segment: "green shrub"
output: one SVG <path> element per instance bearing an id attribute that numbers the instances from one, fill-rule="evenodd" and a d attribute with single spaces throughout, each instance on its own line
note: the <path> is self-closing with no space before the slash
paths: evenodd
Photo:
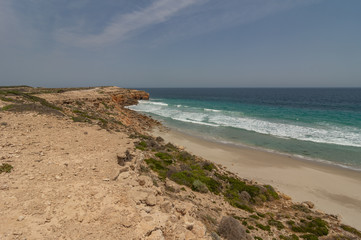
<path id="1" fill-rule="evenodd" d="M 207 188 L 206 184 L 205 184 L 199 180 L 198 179 L 194 180 L 194 181 L 192 185 L 192 190 L 203 193 L 207 193 L 208 192 L 208 188 Z"/>
<path id="2" fill-rule="evenodd" d="M 164 166 L 162 162 L 152 158 L 149 158 L 144 160 L 153 171 L 157 172 L 159 176 L 161 179 L 165 179 L 168 169 Z"/>
<path id="3" fill-rule="evenodd" d="M 292 206 L 293 209 L 299 211 L 307 213 L 311 213 L 311 210 L 305 206 L 301 204 L 296 204 Z"/>
<path id="4" fill-rule="evenodd" d="M 297 235 L 293 234 L 289 236 L 280 235 L 279 238 L 283 240 L 299 240 L 299 237 Z"/>
<path id="5" fill-rule="evenodd" d="M 215 165 L 213 163 L 205 162 L 203 165 L 203 169 L 210 171 L 213 171 L 211 170 L 215 169 Z"/>
<path id="6" fill-rule="evenodd" d="M 259 223 L 257 223 L 256 226 L 260 229 L 265 231 L 269 231 L 270 233 L 270 226 L 268 225 L 263 225 Z"/>
<path id="7" fill-rule="evenodd" d="M 135 148 L 140 150 L 145 151 L 147 147 L 147 143 L 144 141 L 140 141 L 142 142 L 138 142 L 135 147 Z"/>
<path id="8" fill-rule="evenodd" d="M 268 185 L 264 185 L 264 186 L 267 190 L 267 200 L 279 199 L 279 196 L 272 186 Z"/>
<path id="9" fill-rule="evenodd" d="M 10 173 L 12 171 L 13 167 L 12 165 L 5 163 L 3 163 L 0 167 L 0 173 L 4 172 L 6 173 Z"/>
<path id="10" fill-rule="evenodd" d="M 268 223 L 270 226 L 274 226 L 279 230 L 280 230 L 284 228 L 284 224 L 283 226 L 282 222 L 272 219 L 270 219 L 269 221 L 268 219 Z"/>
<path id="11" fill-rule="evenodd" d="M 354 228 L 350 226 L 342 224 L 341 227 L 342 229 L 355 235 L 361 238 L 361 232 Z"/>
<path id="12" fill-rule="evenodd" d="M 7 105 L 3 107 L 2 108 L 3 111 L 7 111 L 13 108 L 15 105 L 11 104 L 9 105 Z"/>
<path id="13" fill-rule="evenodd" d="M 300 237 L 306 240 L 319 240 L 318 236 L 311 234 L 304 234 L 306 235 L 301 235 Z"/>
<path id="14" fill-rule="evenodd" d="M 170 154 L 162 152 L 159 152 L 154 155 L 163 160 L 167 160 L 172 159 L 172 156 Z"/>
<path id="15" fill-rule="evenodd" d="M 194 160 L 194 156 L 189 153 L 185 151 L 182 151 L 178 153 L 177 156 L 177 160 L 178 160 L 182 162 L 192 161 Z"/>
<path id="16" fill-rule="evenodd" d="M 323 220 L 320 218 L 316 218 L 310 221 L 304 220 L 298 224 L 297 224 L 293 221 L 288 221 L 287 223 L 291 226 L 291 230 L 295 232 L 308 233 L 314 234 L 314 235 L 318 236 L 322 236 L 327 235 L 329 231 L 328 232 L 327 222 Z"/>

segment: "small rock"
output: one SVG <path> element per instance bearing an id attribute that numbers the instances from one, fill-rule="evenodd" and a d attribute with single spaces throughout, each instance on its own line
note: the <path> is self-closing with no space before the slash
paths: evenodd
<path id="1" fill-rule="evenodd" d="M 105 179 L 102 180 L 104 181 L 110 181 L 110 179 L 109 178 L 105 178 Z"/>
<path id="2" fill-rule="evenodd" d="M 151 234 L 145 239 L 152 240 L 163 240 L 165 239 L 163 235 L 163 233 L 159 228 L 158 230 L 151 232 Z"/>
<path id="3" fill-rule="evenodd" d="M 171 202 L 170 201 L 166 201 L 162 203 L 160 207 L 161 211 L 165 213 L 169 213 L 171 212 L 173 207 Z"/>
<path id="4" fill-rule="evenodd" d="M 199 222 L 196 222 L 193 226 L 192 230 L 191 230 L 197 238 L 202 238 L 204 237 L 206 233 L 206 229 L 204 225 Z"/>
<path id="5" fill-rule="evenodd" d="M 156 198 L 153 194 L 149 194 L 145 201 L 145 203 L 149 206 L 155 206 L 156 204 Z"/>
<path id="6" fill-rule="evenodd" d="M 140 186 L 144 186 L 145 184 L 145 180 L 143 179 L 139 179 L 138 182 Z"/>
<path id="7" fill-rule="evenodd" d="M 17 221 L 23 221 L 25 218 L 25 216 L 22 216 L 22 215 L 18 217 Z"/>
<path id="8" fill-rule="evenodd" d="M 9 186 L 5 184 L 1 186 L 0 185 L 0 190 L 8 190 L 9 188 Z"/>
<path id="9" fill-rule="evenodd" d="M 176 207 L 176 211 L 184 216 L 186 213 L 186 209 L 183 207 Z"/>
<path id="10" fill-rule="evenodd" d="M 56 174 L 55 179 L 60 180 L 61 180 L 61 176 L 57 175 Z"/>
<path id="11" fill-rule="evenodd" d="M 302 203 L 307 206 L 307 207 L 311 209 L 314 208 L 314 203 L 313 203 L 310 201 L 306 201 Z"/>

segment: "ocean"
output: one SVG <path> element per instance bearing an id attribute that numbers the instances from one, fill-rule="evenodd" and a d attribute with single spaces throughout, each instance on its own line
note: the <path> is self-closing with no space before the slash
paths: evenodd
<path id="1" fill-rule="evenodd" d="M 309 160 L 323 162 L 361 171 L 361 88 L 301 88 L 223 88 L 219 89 L 209 88 L 154 88 L 152 89 L 141 89 L 150 93 L 150 101 L 140 101 L 138 105 L 130 106 L 130 109 L 151 115 L 155 119 L 160 120 L 164 125 L 177 130 L 212 141 L 242 146 L 247 146 L 296 156 Z"/>

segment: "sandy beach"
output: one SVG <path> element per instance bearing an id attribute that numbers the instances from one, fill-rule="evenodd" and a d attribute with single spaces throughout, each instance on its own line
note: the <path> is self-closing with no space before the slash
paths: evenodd
<path id="1" fill-rule="evenodd" d="M 260 183 L 270 183 L 281 192 L 289 196 L 296 202 L 311 201 L 315 204 L 315 208 L 323 212 L 336 215 L 341 218 L 343 222 L 361 230 L 361 173 L 356 171 L 346 169 L 326 164 L 319 163 L 288 156 L 245 147 L 239 147 L 212 142 L 173 130 L 163 131 L 156 129 L 151 133 L 155 136 L 162 136 L 165 140 L 184 147 L 187 151 L 224 166 L 230 171 L 237 174 L 241 177 L 257 181 Z"/>

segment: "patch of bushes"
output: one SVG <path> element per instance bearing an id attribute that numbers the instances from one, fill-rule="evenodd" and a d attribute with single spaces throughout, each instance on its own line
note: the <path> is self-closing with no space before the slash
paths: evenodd
<path id="1" fill-rule="evenodd" d="M 292 206 L 293 209 L 299 211 L 307 213 L 310 213 L 311 211 L 310 209 L 305 206 L 301 204 L 296 204 Z"/>
<path id="2" fill-rule="evenodd" d="M 304 220 L 298 224 L 297 225 L 294 221 L 290 221 L 286 222 L 290 225 L 292 231 L 296 232 L 305 233 L 310 233 L 317 236 L 323 236 L 327 235 L 329 231 L 328 232 L 327 222 L 323 220 L 320 218 L 316 218 L 310 221 Z"/>
<path id="3" fill-rule="evenodd" d="M 192 190 L 203 193 L 207 193 L 208 192 L 208 188 L 207 188 L 206 184 L 205 184 L 199 180 L 198 179 L 194 180 L 194 181 L 192 185 Z"/>
<path id="4" fill-rule="evenodd" d="M 22 92 L 15 90 L 8 90 L 7 93 L 15 95 L 20 96 L 34 102 L 38 102 L 42 105 L 46 107 L 51 108 L 55 110 L 61 111 L 63 110 L 59 107 L 55 106 L 55 105 L 50 103 L 44 99 L 39 97 L 35 96 Z"/>
<path id="5" fill-rule="evenodd" d="M 342 224 L 341 227 L 342 229 L 355 235 L 361 238 L 361 232 L 354 228 L 350 226 Z"/>
<path id="6" fill-rule="evenodd" d="M 267 200 L 270 200 L 279 199 L 279 196 L 272 186 L 268 185 L 264 185 L 264 186 L 267 190 Z"/>
<path id="7" fill-rule="evenodd" d="M 264 231 L 266 231 L 270 232 L 270 230 L 271 230 L 269 225 L 263 225 L 259 223 L 257 223 L 256 226 L 260 229 Z"/>
<path id="8" fill-rule="evenodd" d="M 157 172 L 159 176 L 161 179 L 165 179 L 166 177 L 167 172 L 167 168 L 164 166 L 163 162 L 157 160 L 152 158 L 149 158 L 144 160 L 153 171 Z"/>
<path id="9" fill-rule="evenodd" d="M 206 176 L 204 172 L 196 169 L 192 169 L 194 170 L 187 170 L 176 172 L 171 175 L 170 176 L 170 180 L 171 179 L 179 184 L 188 186 L 194 190 L 197 188 L 193 188 L 193 182 L 197 180 L 201 182 L 206 185 L 209 190 L 210 191 L 216 194 L 219 194 L 221 185 L 219 182 L 210 177 Z"/>
<path id="10" fill-rule="evenodd" d="M 319 240 L 318 236 L 317 236 L 313 234 L 307 234 L 299 236 L 303 239 L 308 240 Z"/>
<path id="11" fill-rule="evenodd" d="M 9 105 L 7 105 L 3 107 L 2 108 L 3 111 L 7 111 L 12 109 L 15 105 L 11 104 Z"/>
<path id="12" fill-rule="evenodd" d="M 209 171 L 213 171 L 211 170 L 215 169 L 215 165 L 213 163 L 205 162 L 203 165 L 203 169 Z"/>
<path id="13" fill-rule="evenodd" d="M 91 120 L 90 120 L 86 118 L 77 116 L 73 116 L 72 119 L 74 122 L 86 122 L 91 123 Z"/>
<path id="14" fill-rule="evenodd" d="M 147 143 L 145 141 L 142 141 L 138 142 L 135 146 L 135 148 L 140 150 L 145 151 L 147 147 Z"/>
<path id="15" fill-rule="evenodd" d="M 0 95 L 0 100 L 7 102 L 18 102 L 14 99 L 5 97 L 1 96 Z"/>
<path id="16" fill-rule="evenodd" d="M 0 173 L 6 172 L 4 173 L 10 173 L 12 171 L 13 167 L 12 165 L 5 163 L 3 163 L 0 167 Z"/>
<path id="17" fill-rule="evenodd" d="M 269 221 L 268 219 L 268 223 L 270 226 L 274 226 L 279 230 L 284 229 L 284 224 L 283 226 L 282 222 L 272 219 L 270 219 Z"/>
<path id="18" fill-rule="evenodd" d="M 279 238 L 283 240 L 299 240 L 299 237 L 297 235 L 293 234 L 289 236 L 280 235 Z"/>
<path id="19" fill-rule="evenodd" d="M 154 155 L 163 160 L 171 160 L 172 158 L 172 156 L 170 154 L 162 152 L 159 152 Z"/>

